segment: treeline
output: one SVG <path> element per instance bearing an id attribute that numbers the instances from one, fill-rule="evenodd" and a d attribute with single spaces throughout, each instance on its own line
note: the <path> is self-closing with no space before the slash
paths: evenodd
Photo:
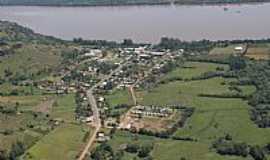
<path id="1" fill-rule="evenodd" d="M 256 145 L 255 146 L 249 145 L 243 142 L 235 142 L 233 141 L 231 136 L 229 135 L 224 136 L 226 137 L 222 137 L 215 141 L 212 146 L 216 151 L 218 154 L 225 155 L 239 156 L 246 157 L 250 156 L 251 157 L 255 160 L 266 160 L 266 155 L 269 154 L 270 150 L 270 143 L 267 145 L 263 147 Z"/>
<path id="2" fill-rule="evenodd" d="M 231 68 L 238 74 L 239 84 L 243 85 L 247 84 L 249 85 L 251 84 L 256 86 L 256 91 L 248 100 L 249 103 L 252 107 L 250 112 L 251 114 L 251 118 L 259 127 L 264 128 L 270 127 L 270 73 L 270 65 L 269 61 L 257 61 L 245 60 L 242 58 L 238 58 L 233 59 L 234 63 L 230 63 Z"/>
<path id="3" fill-rule="evenodd" d="M 125 152 L 133 154 L 137 155 L 136 156 L 145 160 L 152 160 L 150 153 L 151 152 L 153 148 L 153 144 L 142 144 L 140 145 L 136 143 L 129 143 L 127 144 L 122 148 L 117 151 L 114 151 L 110 145 L 106 143 L 103 143 L 97 147 L 96 148 L 92 153 L 89 159 L 90 160 L 121 160 L 123 157 Z"/>
<path id="4" fill-rule="evenodd" d="M 236 40 L 228 41 L 230 40 L 216 41 L 205 40 L 195 41 L 183 41 L 179 39 L 174 38 L 163 37 L 160 41 L 155 47 L 157 49 L 172 49 L 170 50 L 184 49 L 187 51 L 196 51 L 201 52 L 205 51 L 207 52 L 211 50 L 212 48 L 217 47 L 226 47 L 230 45 L 235 44 L 245 43 L 252 44 L 269 43 L 270 41 L 270 39 L 252 40 Z"/>
<path id="5" fill-rule="evenodd" d="M 142 43 L 136 43 L 132 41 L 134 40 L 129 39 L 125 39 L 121 42 L 112 41 L 104 40 L 85 40 L 81 38 L 75 38 L 74 37 L 73 42 L 80 45 L 86 45 L 95 46 L 97 48 L 122 48 L 135 47 L 133 48 L 141 46 L 149 45 L 150 44 Z"/>

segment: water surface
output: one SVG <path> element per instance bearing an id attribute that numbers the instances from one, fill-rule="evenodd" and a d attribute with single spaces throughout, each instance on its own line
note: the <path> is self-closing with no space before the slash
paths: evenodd
<path id="1" fill-rule="evenodd" d="M 71 39 L 75 37 L 81 37 L 85 39 L 98 39 L 115 40 L 119 41 L 125 38 L 130 38 L 140 42 L 157 42 L 161 37 L 165 36 L 177 38 L 184 40 L 192 40 L 209 39 L 213 40 L 236 39 L 244 39 L 248 38 L 257 39 L 270 37 L 270 3 L 264 3 L 266 4 L 248 5 L 212 6 L 172 6 L 168 5 L 158 6 L 125 6 L 103 7 L 48 7 L 4 6 L 0 7 L 0 19 L 18 22 L 20 24 L 31 28 L 35 31 L 42 34 L 51 35 L 65 39 Z M 223 9 L 227 7 L 227 12 Z"/>

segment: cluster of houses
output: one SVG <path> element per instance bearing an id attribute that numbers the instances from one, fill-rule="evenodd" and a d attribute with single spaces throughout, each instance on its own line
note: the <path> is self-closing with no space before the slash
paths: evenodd
<path id="1" fill-rule="evenodd" d="M 37 83 L 37 87 L 42 90 L 45 90 L 50 93 L 62 94 L 67 93 L 75 93 L 76 91 L 76 85 L 75 83 L 67 84 L 62 80 L 58 81 L 43 80 L 41 81 L 35 83 Z"/>
<path id="2" fill-rule="evenodd" d="M 167 117 L 173 114 L 173 109 L 167 107 L 151 106 L 145 106 L 139 105 L 134 107 L 133 107 L 131 111 L 131 114 L 136 117 Z"/>

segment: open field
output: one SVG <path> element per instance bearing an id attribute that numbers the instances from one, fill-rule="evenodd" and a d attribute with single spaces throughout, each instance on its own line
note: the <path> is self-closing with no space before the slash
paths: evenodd
<path id="1" fill-rule="evenodd" d="M 4 77 L 5 75 L 5 71 L 9 71 L 13 74 L 10 76 L 17 76 L 21 74 L 19 73 L 24 73 L 24 76 L 31 76 L 31 74 L 35 74 L 35 78 L 41 78 L 47 75 L 42 75 L 40 71 L 44 73 L 48 72 L 51 69 L 55 67 L 60 64 L 61 58 L 61 51 L 60 47 L 51 46 L 49 45 L 45 45 L 25 44 L 22 48 L 16 49 L 12 55 L 1 58 L 0 65 L 0 77 Z"/>
<path id="2" fill-rule="evenodd" d="M 128 144 L 146 145 L 153 144 L 154 148 L 150 154 L 155 160 L 179 160 L 181 157 L 186 158 L 193 160 L 199 160 L 197 159 L 204 160 L 246 160 L 248 159 L 240 157 L 232 156 L 221 156 L 217 154 L 213 151 L 209 151 L 208 146 L 209 148 L 208 144 L 203 143 L 199 142 L 189 142 L 181 141 L 166 139 L 161 139 L 148 136 L 133 134 L 123 131 L 118 131 L 110 141 L 108 142 L 112 147 L 115 151 L 119 150 L 123 145 Z M 134 157 L 135 157 L 140 160 L 140 158 L 136 157 L 136 154 L 132 154 L 125 152 L 124 155 L 123 159 L 130 160 Z"/>
<path id="3" fill-rule="evenodd" d="M 9 96 L 1 97 L 0 95 L 0 102 L 1 104 L 5 104 L 5 106 L 15 105 L 18 104 L 18 110 L 21 111 L 32 111 L 36 109 L 38 105 L 44 101 L 45 100 L 52 96 L 36 95 L 32 95 L 30 96 Z"/>
<path id="4" fill-rule="evenodd" d="M 48 123 L 49 119 L 46 117 L 41 115 L 35 116 L 33 114 L 26 112 L 27 113 L 23 113 L 16 115 L 8 115 L 0 113 L 0 141 L 1 141 L 0 145 L 0 149 L 5 149 L 9 150 L 12 144 L 16 142 L 16 141 L 20 141 L 25 143 L 27 147 L 31 146 L 33 143 L 49 131 L 50 131 L 50 124 Z"/>
<path id="5" fill-rule="evenodd" d="M 71 148 L 66 148 L 71 150 L 68 156 L 74 157 L 79 151 L 79 147 L 83 144 L 82 140 L 84 136 L 88 130 L 85 126 L 78 124 L 68 124 L 75 122 L 75 115 L 74 111 L 76 106 L 74 97 L 73 93 L 68 95 L 57 96 L 52 95 L 48 96 L 35 95 L 31 96 L 14 96 L 0 97 L 0 101 L 4 106 L 5 109 L 13 109 L 17 104 L 17 110 L 23 112 L 19 114 L 18 113 L 10 114 L 4 114 L 0 113 L 0 139 L 1 143 L 0 145 L 0 149 L 10 149 L 11 145 L 16 142 L 19 141 L 23 142 L 27 148 L 32 146 L 37 142 L 36 146 L 41 143 L 41 150 L 37 149 L 40 147 L 33 147 L 36 148 L 33 152 L 46 151 L 46 147 L 48 147 L 47 149 L 54 148 L 48 144 L 44 145 L 39 141 L 46 141 L 46 137 L 49 136 L 48 138 L 54 137 L 57 139 L 62 136 L 63 137 L 62 141 L 66 142 L 66 146 L 70 146 Z M 52 119 L 65 120 L 65 123 L 55 129 L 56 130 L 51 131 L 52 127 L 55 124 L 49 122 L 51 118 Z M 66 137 L 62 135 L 63 133 L 67 134 Z M 51 141 L 57 143 L 59 142 L 53 140 Z M 49 113 L 49 117 L 45 115 Z M 34 113 L 36 112 L 43 112 L 41 113 Z M 31 147 L 30 151 L 33 149 Z M 44 137 L 47 134 L 49 135 Z M 74 150 L 72 150 L 73 146 Z M 62 155 L 59 156 L 63 157 Z"/>
<path id="6" fill-rule="evenodd" d="M 187 79 L 191 79 L 191 78 L 200 76 L 204 73 L 208 72 L 212 72 L 216 71 L 217 68 L 222 68 L 225 70 L 229 69 L 228 68 L 228 66 L 220 64 L 207 63 L 193 62 L 186 62 L 183 68 L 178 68 L 167 74 L 161 79 L 171 79 L 178 78 Z"/>
<path id="7" fill-rule="evenodd" d="M 236 142 L 245 142 L 251 145 L 264 145 L 270 141 L 270 129 L 259 128 L 250 120 L 249 109 L 250 107 L 247 102 L 239 98 L 223 98 L 201 97 L 198 95 L 202 94 L 221 95 L 238 93 L 234 90 L 231 90 L 229 82 L 236 81 L 232 78 L 228 79 L 218 77 L 204 80 L 188 81 L 176 81 L 169 83 L 160 85 L 156 88 L 149 91 L 138 91 L 137 94 L 138 98 L 140 104 L 151 105 L 182 104 L 196 108 L 194 113 L 183 128 L 179 128 L 175 133 L 174 136 L 179 137 L 189 137 L 197 140 L 197 142 L 193 142 L 172 140 L 162 140 L 155 138 L 148 140 L 141 140 L 144 142 L 154 142 L 154 149 L 151 153 L 154 159 L 167 160 L 177 160 L 181 157 L 185 157 L 191 160 L 195 160 L 199 159 L 206 160 L 226 160 L 235 159 L 233 160 L 251 159 L 250 157 L 246 158 L 231 156 L 222 156 L 215 153 L 215 151 L 210 149 L 213 141 L 222 136 L 230 134 Z M 123 140 L 124 136 L 120 134 L 115 136 L 110 142 L 113 146 L 129 142 L 127 139 Z M 256 90 L 253 86 L 239 86 L 244 94 L 250 94 Z M 197 76 L 196 72 L 188 76 Z"/>
<path id="8" fill-rule="evenodd" d="M 70 94 L 68 95 L 58 96 L 55 102 L 52 107 L 51 112 L 51 117 L 61 119 L 65 121 L 71 122 L 75 121 L 75 109 L 76 107 L 75 98 L 74 94 Z"/>
<path id="9" fill-rule="evenodd" d="M 125 90 L 114 90 L 113 92 L 106 95 L 105 98 L 108 103 L 110 107 L 114 107 L 114 106 L 122 104 L 126 104 L 130 105 L 133 104 L 130 94 L 127 89 L 123 89 Z"/>
<path id="10" fill-rule="evenodd" d="M 31 86 L 17 86 L 13 85 L 10 83 L 5 83 L 0 85 L 0 94 L 5 95 L 10 95 L 14 94 L 21 95 L 39 95 L 43 93 L 44 92 L 39 89 L 35 87 Z"/>
<path id="11" fill-rule="evenodd" d="M 240 47 L 238 46 L 245 47 L 245 45 L 241 44 L 238 45 L 236 44 L 232 45 L 230 45 L 226 47 L 217 47 L 212 50 L 211 50 L 209 54 L 212 55 L 224 55 L 224 56 L 233 54 L 237 54 L 240 52 L 236 51 L 235 52 L 235 47 Z"/>
<path id="12" fill-rule="evenodd" d="M 85 134 L 89 131 L 88 127 L 75 124 L 63 124 L 37 142 L 34 146 L 27 151 L 25 155 L 26 159 L 39 160 L 71 160 L 75 159 L 78 154 L 83 147 L 84 143 L 84 138 Z"/>
<path id="13" fill-rule="evenodd" d="M 244 55 L 247 57 L 257 60 L 268 60 L 270 57 L 270 46 L 256 46 L 254 47 L 249 47 L 246 54 Z"/>

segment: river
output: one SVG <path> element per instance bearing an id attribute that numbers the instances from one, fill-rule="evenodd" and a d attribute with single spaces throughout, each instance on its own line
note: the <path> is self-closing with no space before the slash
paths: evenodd
<path id="1" fill-rule="evenodd" d="M 164 36 L 178 38 L 184 40 L 195 40 L 208 39 L 212 40 L 253 39 L 257 39 L 270 37 L 270 3 L 262 4 L 225 5 L 205 6 L 176 6 L 172 5 L 150 6 L 124 6 L 102 7 L 47 7 L 25 6 L 0 6 L 0 19 L 3 20 L 13 21 L 25 26 L 29 27 L 36 32 L 69 40 L 75 37 L 81 37 L 85 39 L 100 39 L 120 41 L 125 38 L 130 38 L 138 42 L 158 42 L 160 38 Z"/>

